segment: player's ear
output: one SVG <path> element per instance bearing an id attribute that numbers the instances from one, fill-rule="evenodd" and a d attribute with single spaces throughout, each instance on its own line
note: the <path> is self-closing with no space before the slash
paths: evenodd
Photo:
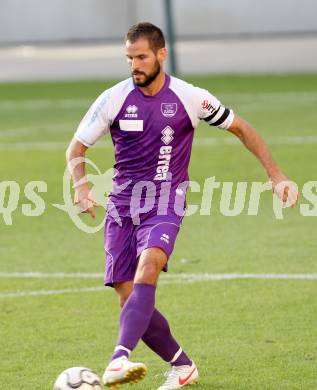
<path id="1" fill-rule="evenodd" d="M 164 48 L 160 48 L 157 52 L 157 58 L 159 62 L 164 62 L 166 60 L 167 56 L 167 50 L 164 46 Z"/>

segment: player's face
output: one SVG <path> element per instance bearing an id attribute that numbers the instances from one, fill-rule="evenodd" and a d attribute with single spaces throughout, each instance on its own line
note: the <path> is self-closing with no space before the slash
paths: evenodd
<path id="1" fill-rule="evenodd" d="M 126 42 L 126 55 L 128 64 L 134 81 L 136 85 L 141 87 L 145 87 L 151 84 L 156 78 L 161 71 L 163 63 L 166 57 L 166 49 L 164 48 L 160 49 L 155 53 L 151 48 L 148 40 L 144 39 L 140 39 L 133 43 L 129 41 Z"/>

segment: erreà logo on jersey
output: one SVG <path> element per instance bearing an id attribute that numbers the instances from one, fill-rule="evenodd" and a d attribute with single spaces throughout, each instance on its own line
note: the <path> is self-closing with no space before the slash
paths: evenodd
<path id="1" fill-rule="evenodd" d="M 124 117 L 127 118 L 137 118 L 138 116 L 138 112 L 137 114 L 138 108 L 136 105 L 130 105 L 126 108 L 126 112 Z"/>
<path id="2" fill-rule="evenodd" d="M 175 138 L 172 136 L 174 132 L 172 128 L 169 126 L 167 126 L 161 131 L 162 137 L 161 139 L 165 145 L 160 147 L 157 166 L 156 170 L 156 174 L 154 178 L 155 181 L 165 180 L 168 178 L 169 170 L 170 163 L 172 154 L 172 146 L 167 145 Z"/>
<path id="3" fill-rule="evenodd" d="M 170 126 L 168 126 L 164 128 L 161 133 L 162 133 L 162 136 L 161 140 L 165 143 L 163 144 L 168 145 L 174 138 L 173 136 L 174 132 Z"/>

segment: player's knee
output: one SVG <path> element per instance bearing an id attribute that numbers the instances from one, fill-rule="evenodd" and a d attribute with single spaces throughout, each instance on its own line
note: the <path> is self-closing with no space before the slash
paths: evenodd
<path id="1" fill-rule="evenodd" d="M 136 275 L 135 280 L 136 283 L 144 283 L 155 284 L 157 280 L 159 274 L 161 270 L 159 266 L 156 263 L 146 262 L 139 265 Z"/>
<path id="2" fill-rule="evenodd" d="M 124 305 L 125 304 L 129 297 L 129 295 L 119 295 L 119 304 L 122 309 Z"/>
<path id="3" fill-rule="evenodd" d="M 139 283 L 156 284 L 159 275 L 167 260 L 167 257 L 163 250 L 159 248 L 148 248 L 142 252 L 140 257 L 138 266 L 135 278 L 135 283 Z"/>
<path id="4" fill-rule="evenodd" d="M 138 275 L 143 277 L 146 278 L 151 278 L 157 275 L 158 271 L 156 264 L 151 264 L 148 263 L 141 265 L 139 269 L 138 270 Z"/>

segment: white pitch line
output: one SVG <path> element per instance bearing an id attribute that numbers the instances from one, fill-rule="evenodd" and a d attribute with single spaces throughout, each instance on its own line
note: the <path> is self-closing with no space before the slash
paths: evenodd
<path id="1" fill-rule="evenodd" d="M 0 150 L 6 151 L 15 150 L 37 150 L 41 151 L 50 150 L 64 150 L 67 148 L 68 144 L 64 142 L 56 142 L 24 142 L 0 143 Z M 296 145 L 317 144 L 317 135 L 308 135 L 306 136 L 287 136 L 265 137 L 266 143 L 270 145 Z M 229 146 L 238 146 L 242 143 L 237 139 L 233 137 L 207 137 L 205 138 L 198 138 L 194 139 L 194 146 L 199 147 L 222 146 L 224 145 Z M 101 149 L 105 148 L 113 148 L 112 142 L 108 140 L 107 141 L 103 140 L 92 147 L 95 148 Z"/>
<path id="2" fill-rule="evenodd" d="M 0 272 L 0 278 L 13 278 L 34 279 L 32 278 L 39 279 L 55 278 L 58 279 L 69 279 L 67 278 L 76 279 L 97 279 L 101 278 L 105 275 L 101 273 L 93 273 L 71 272 L 68 273 L 64 272 L 54 272 L 50 273 L 46 272 Z"/>
<path id="3" fill-rule="evenodd" d="M 33 134 L 37 134 L 50 133 L 55 134 L 59 133 L 72 135 L 76 127 L 73 123 L 68 123 L 64 123 L 50 124 L 42 124 L 41 126 L 37 125 L 30 127 L 3 129 L 0 130 L 0 137 L 4 139 L 9 138 L 17 138 L 22 135 L 26 135 L 30 136 Z"/>
<path id="4" fill-rule="evenodd" d="M 212 274 L 207 273 L 193 274 L 185 274 L 164 274 L 164 279 L 172 279 L 174 278 L 189 281 L 212 281 L 231 280 L 244 279 L 267 280 L 317 280 L 317 273 L 301 274 L 277 274 L 269 273 L 271 274 L 245 273 Z"/>
<path id="5" fill-rule="evenodd" d="M 59 109 L 63 108 L 67 109 L 72 108 L 78 108 L 87 107 L 93 103 L 93 99 L 81 98 L 74 98 L 72 99 L 41 99 L 19 100 L 4 100 L 0 101 L 0 110 L 16 110 L 20 109 L 27 110 L 37 110 L 53 108 L 59 108 Z"/>
<path id="6" fill-rule="evenodd" d="M 263 109 L 263 102 L 267 105 L 271 105 L 281 101 L 284 103 L 290 103 L 303 104 L 317 99 L 317 91 L 277 91 L 275 92 L 249 93 L 222 93 L 218 95 L 223 101 L 228 100 L 233 100 L 243 104 L 251 102 L 252 106 L 257 105 L 261 106 Z M 36 110 L 52 108 L 66 109 L 73 108 L 88 108 L 94 100 L 94 98 L 64 98 L 60 99 L 38 99 L 16 100 L 0 100 L 0 110 L 12 110 L 16 111 L 17 109 L 32 110 Z"/>
<path id="7" fill-rule="evenodd" d="M 201 281 L 205 280 L 210 281 L 237 279 L 290 279 L 288 280 L 296 279 L 317 280 L 317 273 L 303 273 L 299 274 L 279 273 L 214 273 L 181 273 L 177 274 L 171 273 L 162 273 L 161 278 L 169 280 L 173 279 L 180 280 L 193 280 Z M 98 279 L 103 278 L 104 274 L 100 273 L 70 272 L 71 273 L 63 272 L 54 272 L 50 273 L 46 272 L 0 272 L 0 279 L 20 278 L 25 279 Z"/>
<path id="8" fill-rule="evenodd" d="M 107 290 L 106 288 L 101 286 L 96 286 L 98 287 L 74 288 L 67 289 L 51 290 L 46 290 L 26 291 L 10 292 L 4 293 L 0 293 L 0 298 L 14 298 L 32 296 L 40 296 L 57 295 L 61 295 L 71 293 L 81 293 L 90 292 L 103 291 Z"/>
<path id="9" fill-rule="evenodd" d="M 272 145 L 290 145 L 313 144 L 317 143 L 317 135 L 308 135 L 306 136 L 283 136 L 269 137 L 265 137 L 265 143 Z M 214 138 L 216 137 L 198 138 L 194 139 L 194 146 L 216 146 L 227 145 L 232 146 L 241 145 L 241 141 L 239 139 L 230 136 L 229 138 Z"/>
<path id="10" fill-rule="evenodd" d="M 24 151 L 31 150 L 37 151 L 58 150 L 66 150 L 68 144 L 64 142 L 56 142 L 52 141 L 54 142 L 17 142 L 7 143 L 1 142 L 0 145 L 0 150 L 4 151 L 17 150 L 26 150 Z"/>
<path id="11" fill-rule="evenodd" d="M 242 274 L 238 273 L 226 274 L 186 274 L 162 274 L 159 285 L 182 284 L 211 281 L 234 280 L 242 279 L 267 280 L 317 280 L 317 273 L 307 274 L 258 274 L 250 273 Z M 0 293 L 0 298 L 15 298 L 33 296 L 45 296 L 52 295 L 75 294 L 79 293 L 108 291 L 111 288 L 106 288 L 102 286 L 98 286 L 94 287 L 74 288 L 65 289 L 49 290 L 24 291 L 8 292 Z M 14 278 L 18 277 L 23 278 L 76 278 L 102 278 L 104 274 L 96 273 L 53 273 L 22 273 L 15 272 L 13 273 L 0 273 L 0 277 L 9 278 L 9 277 Z"/>

